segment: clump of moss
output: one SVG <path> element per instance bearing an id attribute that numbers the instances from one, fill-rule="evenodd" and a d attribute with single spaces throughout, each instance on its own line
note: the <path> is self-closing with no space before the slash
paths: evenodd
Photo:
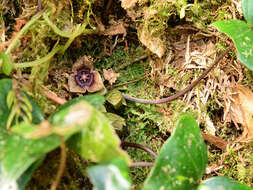
<path id="1" fill-rule="evenodd" d="M 249 142 L 249 144 L 243 146 L 241 149 L 237 150 L 230 149 L 230 151 L 228 155 L 227 153 L 223 162 L 224 167 L 220 172 L 226 176 L 231 177 L 236 180 L 237 180 L 242 183 L 249 185 L 251 187 L 253 187 L 252 183 L 253 177 L 253 155 L 252 157 L 253 151 L 253 144 Z"/>

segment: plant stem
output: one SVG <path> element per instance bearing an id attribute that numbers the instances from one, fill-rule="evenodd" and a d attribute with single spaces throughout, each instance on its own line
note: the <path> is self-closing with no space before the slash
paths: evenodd
<path id="1" fill-rule="evenodd" d="M 17 68 L 23 68 L 36 66 L 48 61 L 49 60 L 60 50 L 62 49 L 62 46 L 57 46 L 59 47 L 54 47 L 52 51 L 45 56 L 37 60 L 29 62 L 17 63 L 14 64 L 14 67 Z"/>
<path id="2" fill-rule="evenodd" d="M 202 75 L 184 89 L 181 91 L 169 97 L 160 99 L 152 100 L 143 99 L 132 97 L 126 94 L 122 94 L 125 99 L 131 101 L 143 104 L 156 104 L 167 103 L 174 100 L 190 91 L 191 90 L 209 73 L 227 53 L 231 50 L 233 46 L 232 45 L 226 49 L 221 55 L 217 57 L 213 64 L 201 74 Z"/>
<path id="3" fill-rule="evenodd" d="M 132 167 L 143 167 L 148 166 L 152 166 L 155 164 L 152 162 L 136 162 L 134 163 L 133 163 L 129 166 Z"/>
<path id="4" fill-rule="evenodd" d="M 121 141 L 121 146 L 125 146 L 137 148 L 141 149 L 145 151 L 151 155 L 152 155 L 152 156 L 155 160 L 157 157 L 156 153 L 154 152 L 148 147 L 135 143 L 134 143 L 123 141 L 122 143 Z"/>
<path id="5" fill-rule="evenodd" d="M 54 24 L 53 23 L 49 18 L 48 15 L 51 13 L 45 13 L 44 12 L 43 17 L 46 22 L 57 35 L 67 38 L 70 38 L 73 34 L 62 31 Z"/>

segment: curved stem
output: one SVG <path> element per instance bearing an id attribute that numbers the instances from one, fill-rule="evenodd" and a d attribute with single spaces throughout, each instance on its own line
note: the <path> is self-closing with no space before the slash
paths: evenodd
<path id="1" fill-rule="evenodd" d="M 156 153 L 154 152 L 148 147 L 135 143 L 128 142 L 124 141 L 122 141 L 121 144 L 121 146 L 125 146 L 137 148 L 141 149 L 145 151 L 151 155 L 152 155 L 152 156 L 155 160 L 157 157 Z"/>
<path id="2" fill-rule="evenodd" d="M 220 56 L 218 56 L 212 65 L 202 73 L 202 75 L 184 89 L 181 91 L 169 97 L 155 100 L 151 100 L 143 99 L 132 97 L 126 94 L 122 94 L 125 99 L 131 101 L 143 104 L 156 104 L 167 103 L 174 100 L 190 91 L 191 90 L 209 73 L 227 53 L 231 50 L 233 46 L 232 45 L 226 49 Z"/>
<path id="3" fill-rule="evenodd" d="M 51 28 L 54 32 L 60 36 L 64 37 L 69 38 L 72 36 L 74 36 L 70 33 L 69 33 L 62 31 L 54 24 L 53 23 L 49 18 L 48 15 L 51 13 L 45 13 L 44 12 L 43 17 L 46 22 Z"/>
<path id="4" fill-rule="evenodd" d="M 132 167 L 143 167 L 148 166 L 152 166 L 155 164 L 152 162 L 136 162 L 134 163 L 133 163 L 129 166 Z"/>
<path id="5" fill-rule="evenodd" d="M 58 47 L 53 48 L 53 50 L 48 54 L 46 56 L 34 61 L 28 62 L 19 63 L 15 63 L 14 66 L 16 68 L 23 68 L 36 66 L 48 61 L 49 60 L 60 50 L 63 48 L 60 46 Z"/>

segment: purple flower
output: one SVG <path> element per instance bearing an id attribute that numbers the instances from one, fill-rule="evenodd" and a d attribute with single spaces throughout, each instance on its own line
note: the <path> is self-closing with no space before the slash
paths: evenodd
<path id="1" fill-rule="evenodd" d="M 99 73 L 98 72 L 93 70 L 93 59 L 89 56 L 84 56 L 77 60 L 77 62 L 73 65 L 72 69 L 73 73 L 69 76 L 68 81 L 69 88 L 70 92 L 72 92 L 85 93 L 86 91 L 91 92 L 95 92 L 103 89 L 104 87 L 103 81 Z"/>

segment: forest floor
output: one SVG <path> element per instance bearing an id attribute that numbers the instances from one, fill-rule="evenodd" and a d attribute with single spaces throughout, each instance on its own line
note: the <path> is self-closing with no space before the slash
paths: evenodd
<path id="1" fill-rule="evenodd" d="M 67 80 L 72 72 L 72 66 L 81 56 L 90 56 L 94 62 L 94 67 L 102 77 L 108 94 L 113 90 L 117 90 L 131 96 L 146 99 L 156 99 L 168 97 L 180 91 L 200 76 L 214 61 L 218 55 L 233 43 L 229 38 L 210 25 L 218 20 L 243 19 L 238 0 L 176 1 L 168 1 L 164 4 L 161 0 L 149 1 L 134 1 L 96 0 L 82 1 L 72 0 L 67 1 L 43 0 L 41 10 L 51 9 L 50 18 L 54 24 L 64 31 L 72 31 L 77 24 L 87 22 L 90 29 L 97 28 L 91 32 L 84 35 L 75 36 L 63 55 L 56 55 L 45 64 L 17 71 L 11 76 L 14 78 L 21 77 L 30 82 L 26 89 L 43 110 L 47 116 L 54 112 L 60 104 L 57 100 L 68 100 L 85 94 L 71 91 Z M 105 106 L 107 112 L 114 113 L 124 119 L 124 126 L 117 130 L 121 140 L 141 144 L 149 147 L 157 153 L 163 144 L 169 137 L 178 118 L 185 113 L 192 115 L 198 123 L 203 133 L 210 134 L 209 138 L 205 138 L 208 149 L 208 169 L 203 179 L 213 176 L 227 176 L 253 187 L 253 145 L 251 141 L 243 136 L 246 129 L 236 118 L 233 108 L 233 89 L 240 85 L 253 91 L 253 74 L 236 59 L 236 53 L 235 48 L 225 56 L 195 88 L 173 101 L 166 103 L 153 105 L 136 103 L 128 101 L 116 106 L 107 102 Z M 65 43 L 67 39 L 54 33 L 41 18 L 23 37 L 20 45 L 13 53 L 16 62 L 21 62 L 34 60 L 44 56 L 58 43 Z M 4 23 L 1 28 L 1 51 L 8 46 L 8 42 L 40 9 L 37 0 L 1 2 L 1 18 Z M 90 184 L 85 171 L 87 163 L 73 152 L 68 151 L 67 166 L 58 189 L 76 189 L 89 188 Z M 61 151 L 57 149 L 49 154 L 43 163 L 36 171 L 26 189 L 48 189 L 55 173 L 50 171 L 57 170 Z M 134 167 L 130 169 L 134 189 L 139 190 L 151 167 Z M 142 150 L 131 148 L 125 149 L 134 161 L 152 161 L 152 157 Z M 44 91 L 40 87 L 53 94 L 53 97 Z"/>

